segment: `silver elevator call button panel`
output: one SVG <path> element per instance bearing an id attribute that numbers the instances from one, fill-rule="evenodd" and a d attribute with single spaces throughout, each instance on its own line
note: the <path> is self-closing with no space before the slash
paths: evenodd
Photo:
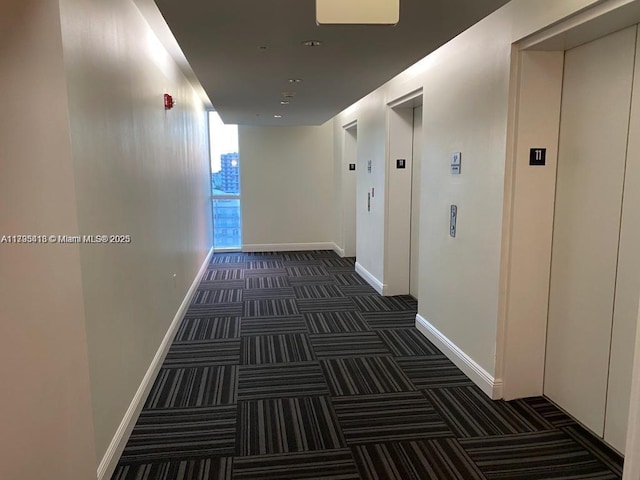
<path id="1" fill-rule="evenodd" d="M 451 205 L 450 210 L 450 235 L 452 238 L 456 238 L 457 223 L 458 209 L 457 205 Z"/>

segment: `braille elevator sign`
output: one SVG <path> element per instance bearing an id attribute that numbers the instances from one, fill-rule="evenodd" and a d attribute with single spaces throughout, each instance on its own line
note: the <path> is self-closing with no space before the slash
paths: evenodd
<path id="1" fill-rule="evenodd" d="M 530 148 L 530 166 L 544 166 L 546 163 L 546 148 Z"/>

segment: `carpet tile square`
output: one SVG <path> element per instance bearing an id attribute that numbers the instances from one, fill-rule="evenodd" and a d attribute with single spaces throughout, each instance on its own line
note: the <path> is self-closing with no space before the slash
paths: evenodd
<path id="1" fill-rule="evenodd" d="M 204 341 L 209 340 L 238 338 L 240 335 L 240 317 L 225 317 L 203 318 L 193 317 L 195 318 L 185 318 L 180 325 L 174 339 L 174 344 L 178 343 Z"/>
<path id="2" fill-rule="evenodd" d="M 333 410 L 327 397 L 302 397 L 293 398 L 270 399 L 240 402 L 239 407 L 240 422 L 239 441 L 240 456 L 275 454 L 316 450 L 331 450 L 346 447 L 345 442 L 335 417 Z"/>
<path id="3" fill-rule="evenodd" d="M 334 285 L 304 285 L 300 286 L 294 287 L 295 297 L 299 299 L 327 299 L 345 297 L 338 287 Z"/>
<path id="4" fill-rule="evenodd" d="M 308 328 L 302 315 L 292 315 L 290 316 L 266 317 L 246 317 L 241 320 L 241 336 L 256 335 L 268 335 L 294 333 L 308 333 Z"/>
<path id="5" fill-rule="evenodd" d="M 160 461 L 153 463 L 131 464 L 119 465 L 115 471 L 112 478 L 114 480 L 219 480 L 232 480 L 232 473 L 233 461 L 232 457 L 217 457 L 215 458 L 203 458 L 168 461 Z"/>
<path id="6" fill-rule="evenodd" d="M 348 311 L 342 312 L 315 312 L 304 314 L 304 317 L 309 329 L 309 333 L 318 334 L 345 333 L 371 331 L 371 329 L 358 312 Z"/>
<path id="7" fill-rule="evenodd" d="M 494 435 L 505 435 L 537 431 L 545 429 L 547 422 L 537 422 L 535 418 L 522 416 L 507 402 L 500 400 L 495 402 L 489 398 L 478 388 L 474 386 L 460 387 L 424 390 L 424 393 L 458 438 L 473 437 L 482 437 Z"/>
<path id="8" fill-rule="evenodd" d="M 274 398 L 301 397 L 310 395 L 315 396 L 325 396 L 329 394 L 328 387 L 320 365 L 316 362 L 303 362 L 305 363 L 273 364 L 251 366 L 247 365 L 240 366 L 238 386 L 238 400 L 244 400 Z"/>
<path id="9" fill-rule="evenodd" d="M 346 267 L 350 269 L 349 271 L 353 272 L 355 265 L 355 259 L 352 257 L 326 257 L 321 259 L 322 264 L 328 267 Z"/>
<path id="10" fill-rule="evenodd" d="M 398 297 L 387 297 L 367 295 L 368 296 L 353 296 L 351 298 L 362 312 L 380 312 L 382 311 L 387 312 L 412 310 L 412 308 L 403 300 Z"/>
<path id="11" fill-rule="evenodd" d="M 159 373 L 149 394 L 145 405 L 145 409 L 156 409 L 197 407 L 236 404 L 237 398 L 237 389 L 239 369 L 239 365 L 221 365 L 190 368 L 162 368 Z"/>
<path id="12" fill-rule="evenodd" d="M 437 440 L 361 445 L 352 448 L 357 465 L 363 479 L 372 480 L 485 480 L 484 476 L 454 438 Z"/>
<path id="13" fill-rule="evenodd" d="M 378 443 L 404 441 L 445 437 L 453 437 L 453 434 L 432 406 L 420 392 L 408 392 L 378 395 L 365 395 L 333 398 L 332 402 L 346 440 L 349 445 L 369 443 Z"/>
<path id="14" fill-rule="evenodd" d="M 292 287 L 284 287 L 282 288 L 264 288 L 248 289 L 244 291 L 243 298 L 245 300 L 267 300 L 279 298 L 295 298 L 295 293 Z"/>
<path id="15" fill-rule="evenodd" d="M 528 398 L 518 401 L 524 403 L 530 407 L 543 417 L 555 427 L 561 427 L 574 425 L 575 423 L 568 415 L 551 403 L 541 397 L 535 397 L 531 398 Z"/>
<path id="16" fill-rule="evenodd" d="M 396 358 L 396 362 L 407 376 L 418 389 L 474 386 L 474 383 L 444 355 L 432 355 L 425 357 L 404 357 Z"/>
<path id="17" fill-rule="evenodd" d="M 312 251 L 301 251 L 299 252 L 286 252 L 281 255 L 285 261 L 314 261 L 318 260 L 318 256 Z"/>
<path id="18" fill-rule="evenodd" d="M 243 300 L 243 289 L 226 289 L 198 289 L 194 294 L 191 304 L 194 305 L 203 305 L 227 303 L 240 302 Z"/>
<path id="19" fill-rule="evenodd" d="M 309 276 L 287 277 L 289 282 L 291 286 L 312 285 L 331 285 L 336 284 L 336 280 L 335 276 L 329 275 L 323 275 L 321 276 Z"/>
<path id="20" fill-rule="evenodd" d="M 605 465 L 563 432 L 558 430 L 473 439 L 461 439 L 460 443 L 473 461 L 477 464 L 488 480 L 508 479 L 513 480 L 572 480 L 579 479 L 612 480 L 621 478 Z"/>
<path id="21" fill-rule="evenodd" d="M 413 391 L 416 389 L 391 357 L 378 357 L 354 358 L 344 358 L 321 360 L 321 364 L 333 396 L 360 395 Z"/>
<path id="22" fill-rule="evenodd" d="M 251 289 L 278 288 L 285 288 L 291 286 L 288 277 L 284 276 L 250 276 L 245 279 L 245 286 L 247 290 L 245 294 Z"/>
<path id="23" fill-rule="evenodd" d="M 200 282 L 199 289 L 206 290 L 229 289 L 244 289 L 246 282 L 244 279 L 235 279 L 233 280 L 212 280 L 208 281 L 204 280 Z"/>
<path id="24" fill-rule="evenodd" d="M 235 453 L 237 409 L 236 405 L 218 407 L 156 410 L 143 410 L 124 450 L 121 459 L 121 463 L 147 463 L 177 459 L 219 456 L 231 456 Z"/>
<path id="25" fill-rule="evenodd" d="M 221 340 L 196 341 L 179 343 L 174 343 L 170 348 L 164 362 L 164 366 L 176 368 L 183 367 L 208 366 L 218 364 L 238 364 L 240 357 L 240 339 L 225 339 Z"/>
<path id="26" fill-rule="evenodd" d="M 315 353 L 318 358 L 337 357 L 343 358 L 357 356 L 355 357 L 384 355 L 385 356 L 392 354 L 385 344 L 379 337 L 376 332 L 358 332 L 356 333 L 339 333 L 319 335 L 310 335 L 310 339 Z"/>
<path id="27" fill-rule="evenodd" d="M 297 303 L 299 311 L 305 313 L 309 312 L 340 311 L 357 311 L 357 307 L 350 298 L 343 298 L 312 299 L 298 299 Z"/>
<path id="28" fill-rule="evenodd" d="M 374 295 L 378 295 L 375 289 L 367 285 L 340 285 L 339 289 L 343 295 L 348 296 L 357 296 Z"/>
<path id="29" fill-rule="evenodd" d="M 325 276 L 329 274 L 327 270 L 321 265 L 299 265 L 301 266 L 286 267 L 287 274 L 291 277 L 297 277 L 320 276 Z"/>
<path id="30" fill-rule="evenodd" d="M 227 316 L 234 317 L 239 317 L 243 315 L 244 311 L 244 302 L 235 302 L 233 303 L 207 304 L 191 304 L 188 308 L 185 314 L 185 318 L 204 317 L 223 317 Z"/>
<path id="31" fill-rule="evenodd" d="M 203 277 L 203 281 L 230 281 L 242 279 L 244 278 L 244 270 L 240 268 L 234 269 L 223 269 L 209 270 L 205 271 Z"/>
<path id="32" fill-rule="evenodd" d="M 211 260 L 209 264 L 210 265 L 237 263 L 237 264 L 246 262 L 248 257 L 241 253 L 231 253 L 233 254 L 218 255 L 214 255 Z"/>
<path id="33" fill-rule="evenodd" d="M 260 260 L 251 260 L 246 263 L 246 268 L 250 270 L 259 269 L 265 270 L 272 269 L 279 269 L 284 268 L 283 262 L 281 260 L 265 259 Z"/>
<path id="34" fill-rule="evenodd" d="M 294 299 L 290 298 L 270 298 L 272 299 L 252 300 L 248 300 L 244 302 L 244 317 L 259 317 L 272 316 L 295 315 L 299 313 L 298 305 Z"/>
<path id="35" fill-rule="evenodd" d="M 361 312 L 362 316 L 372 329 L 378 330 L 387 329 L 415 328 L 416 318 L 416 313 L 412 310 L 407 311 L 381 312 Z"/>
<path id="36" fill-rule="evenodd" d="M 244 270 L 244 278 L 255 277 L 267 277 L 284 276 L 288 276 L 287 270 L 283 268 L 263 269 L 254 268 L 250 270 Z"/>
<path id="37" fill-rule="evenodd" d="M 622 476 L 624 463 L 624 458 L 616 452 L 609 448 L 601 441 L 583 427 L 579 425 L 576 424 L 563 427 L 562 430 L 574 440 L 598 459 L 617 475 Z"/>
<path id="38" fill-rule="evenodd" d="M 346 449 L 315 451 L 275 455 L 263 455 L 247 457 L 237 457 L 234 461 L 234 475 L 233 480 L 361 480 L 350 450 Z"/>
<path id="39" fill-rule="evenodd" d="M 409 329 L 378 330 L 378 335 L 393 353 L 396 357 L 405 357 L 435 355 L 440 354 L 440 351 L 425 337 L 415 328 Z"/>
<path id="40" fill-rule="evenodd" d="M 267 335 L 242 337 L 242 348 L 241 357 L 243 365 L 255 365 L 277 363 L 283 363 L 313 361 L 315 358 L 311 344 L 307 335 L 295 333 L 293 334 Z"/>
<path id="41" fill-rule="evenodd" d="M 368 286 L 368 284 L 361 276 L 354 272 L 349 273 L 337 273 L 333 275 L 337 284 L 344 286 Z"/>

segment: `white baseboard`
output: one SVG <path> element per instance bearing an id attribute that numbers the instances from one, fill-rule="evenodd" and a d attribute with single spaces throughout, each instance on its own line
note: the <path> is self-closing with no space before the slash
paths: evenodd
<path id="1" fill-rule="evenodd" d="M 346 257 L 345 256 L 345 250 L 339 246 L 335 243 L 333 243 L 333 251 L 337 254 L 342 258 Z"/>
<path id="2" fill-rule="evenodd" d="M 356 262 L 355 265 L 355 271 L 361 276 L 380 294 L 385 295 L 386 286 L 372 274 L 367 270 L 360 264 Z"/>
<path id="3" fill-rule="evenodd" d="M 114 472 L 119 460 L 146 400 L 148 394 L 172 343 L 178 328 L 194 293 L 213 255 L 212 247 L 174 317 L 165 336 L 158 349 L 112 440 L 98 467 L 97 474 L 97 480 L 109 480 Z"/>
<path id="4" fill-rule="evenodd" d="M 334 250 L 334 243 L 330 242 L 323 242 L 321 243 L 292 243 L 270 244 L 246 244 L 242 246 L 242 252 L 267 252 L 300 251 L 323 250 Z"/>
<path id="5" fill-rule="evenodd" d="M 491 398 L 495 400 L 502 398 L 502 379 L 496 379 L 478 364 L 422 316 L 418 314 L 416 317 L 416 326 L 420 332 L 428 338 L 433 343 L 485 393 Z"/>

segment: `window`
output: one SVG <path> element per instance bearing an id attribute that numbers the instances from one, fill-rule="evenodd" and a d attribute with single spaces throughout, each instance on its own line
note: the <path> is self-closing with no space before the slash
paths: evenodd
<path id="1" fill-rule="evenodd" d="M 217 112 L 209 112 L 209 122 L 211 169 L 211 184 L 213 208 L 214 250 L 227 250 L 240 249 L 242 245 L 241 230 L 240 164 L 238 149 L 238 125 L 224 125 Z"/>

